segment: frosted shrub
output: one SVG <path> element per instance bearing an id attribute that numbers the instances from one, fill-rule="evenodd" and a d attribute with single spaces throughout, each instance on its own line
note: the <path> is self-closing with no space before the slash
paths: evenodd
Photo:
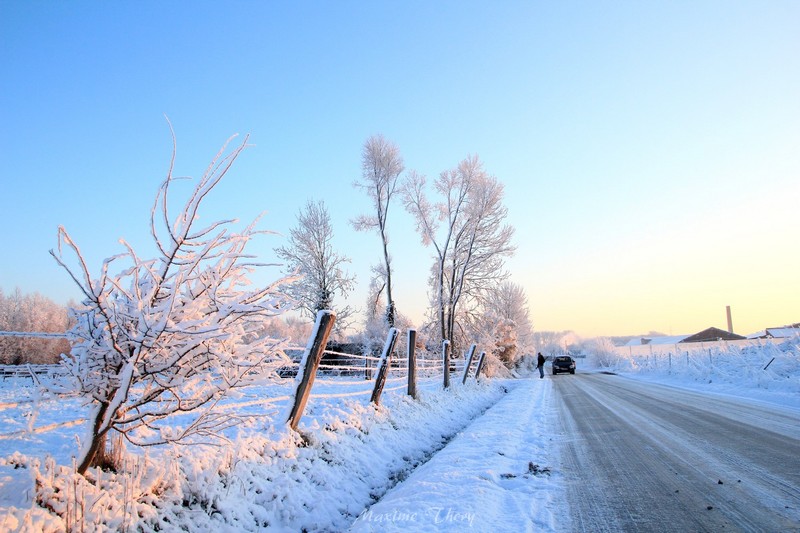
<path id="1" fill-rule="evenodd" d="M 587 342 L 584 348 L 589 354 L 590 360 L 597 366 L 601 368 L 612 368 L 617 366 L 620 361 L 620 357 L 615 350 L 615 346 L 611 340 L 607 338 L 597 338 Z"/>
<path id="2" fill-rule="evenodd" d="M 158 191 L 151 213 L 151 233 L 159 254 L 153 259 L 140 258 L 129 243 L 122 241 L 125 251 L 104 261 L 98 277 L 93 278 L 79 248 L 64 228 L 59 228 L 58 253 L 50 251 L 60 265 L 65 268 L 84 294 L 83 306 L 73 311 L 76 324 L 69 332 L 73 352 L 62 361 L 75 381 L 78 392 L 91 400 L 90 431 L 79 456 L 78 473 L 85 473 L 89 466 L 97 466 L 105 448 L 105 437 L 113 429 L 135 445 L 150 445 L 171 442 L 207 442 L 222 439 L 222 430 L 238 422 L 237 416 L 218 414 L 213 407 L 232 389 L 247 385 L 290 360 L 283 352 L 284 343 L 262 335 L 263 320 L 282 313 L 287 301 L 279 289 L 291 278 L 285 278 L 265 287 L 251 287 L 247 276 L 259 265 L 250 262 L 244 248 L 257 233 L 254 222 L 238 233 L 231 229 L 236 220 L 222 220 L 201 228 L 197 225 L 201 203 L 219 182 L 246 146 L 246 141 L 226 155 L 227 145 L 217 154 L 178 214 L 172 217 L 168 206 L 175 153 L 167 176 Z M 73 254 L 70 266 L 61 251 L 65 248 Z M 176 420 L 172 415 L 190 413 Z M 111 267 L 119 267 L 115 275 Z"/>

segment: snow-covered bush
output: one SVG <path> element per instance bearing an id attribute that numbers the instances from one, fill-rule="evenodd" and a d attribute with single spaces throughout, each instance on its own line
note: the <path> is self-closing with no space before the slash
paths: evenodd
<path id="1" fill-rule="evenodd" d="M 615 346 L 611 340 L 607 338 L 602 337 L 588 340 L 582 344 L 582 349 L 587 355 L 588 362 L 600 368 L 608 368 L 616 366 L 620 359 Z"/>
<path id="2" fill-rule="evenodd" d="M 482 374 L 490 378 L 509 378 L 513 377 L 513 373 L 497 356 L 487 353 L 485 357 L 484 368 L 483 366 Z"/>
<path id="3" fill-rule="evenodd" d="M 519 357 L 516 323 L 510 319 L 501 319 L 496 322 L 494 333 L 494 350 L 499 359 L 508 367 L 512 367 Z"/>
<path id="4" fill-rule="evenodd" d="M 202 228 L 197 225 L 201 203 L 221 180 L 246 146 L 246 140 L 227 154 L 227 142 L 213 160 L 178 214 L 172 218 L 169 207 L 175 149 L 169 173 L 158 191 L 151 213 L 151 233 L 159 254 L 154 259 L 142 259 L 127 242 L 121 241 L 126 251 L 105 260 L 95 279 L 79 248 L 63 227 L 59 229 L 58 251 L 50 253 L 79 286 L 85 298 L 81 307 L 73 310 L 76 324 L 69 332 L 73 352 L 63 360 L 79 392 L 93 403 L 90 432 L 79 455 L 78 472 L 85 473 L 88 467 L 99 464 L 110 429 L 119 432 L 132 444 L 149 445 L 180 441 L 212 441 L 221 438 L 221 431 L 238 421 L 236 416 L 218 414 L 213 407 L 230 391 L 269 374 L 269 370 L 290 362 L 282 351 L 284 342 L 262 335 L 262 321 L 283 312 L 286 302 L 279 288 L 290 279 L 285 278 L 265 287 L 251 287 L 248 276 L 256 266 L 245 253 L 245 247 L 258 232 L 254 222 L 237 233 L 231 229 L 237 220 L 216 221 Z M 70 265 L 63 254 L 65 248 L 73 253 Z M 191 413 L 176 420 L 172 415 Z"/>
<path id="5" fill-rule="evenodd" d="M 533 354 L 525 354 L 517 360 L 515 369 L 518 374 L 523 375 L 527 375 L 532 374 L 536 370 L 538 361 L 537 360 L 537 355 Z"/>

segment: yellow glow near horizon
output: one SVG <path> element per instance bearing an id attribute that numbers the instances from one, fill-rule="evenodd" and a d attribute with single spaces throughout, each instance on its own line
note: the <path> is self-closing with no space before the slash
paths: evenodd
<path id="1" fill-rule="evenodd" d="M 726 306 L 731 305 L 734 332 L 745 335 L 770 327 L 800 322 L 800 249 L 785 238 L 792 233 L 784 230 L 798 216 L 781 209 L 771 211 L 765 209 L 743 226 L 740 221 L 709 216 L 692 221 L 697 229 L 693 233 L 689 224 L 640 242 L 623 242 L 614 248 L 566 258 L 546 268 L 532 270 L 526 283 L 536 330 L 571 329 L 585 336 L 635 335 L 655 331 L 671 334 L 690 334 L 709 327 L 727 328 Z"/>

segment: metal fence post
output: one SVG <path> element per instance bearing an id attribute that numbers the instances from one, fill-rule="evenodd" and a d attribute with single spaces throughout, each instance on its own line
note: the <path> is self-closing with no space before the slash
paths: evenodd
<path id="1" fill-rule="evenodd" d="M 287 418 L 287 422 L 292 430 L 296 430 L 304 410 L 321 360 L 331 331 L 335 321 L 335 313 L 328 310 L 321 310 L 317 314 L 314 330 L 301 360 L 297 375 L 295 379 L 296 385 L 293 405 Z"/>

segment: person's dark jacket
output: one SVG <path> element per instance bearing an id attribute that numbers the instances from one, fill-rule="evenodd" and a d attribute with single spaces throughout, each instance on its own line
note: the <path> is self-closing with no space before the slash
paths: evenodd
<path id="1" fill-rule="evenodd" d="M 540 352 L 538 355 L 537 362 L 537 366 L 539 367 L 544 366 L 545 362 L 545 358 Z"/>

